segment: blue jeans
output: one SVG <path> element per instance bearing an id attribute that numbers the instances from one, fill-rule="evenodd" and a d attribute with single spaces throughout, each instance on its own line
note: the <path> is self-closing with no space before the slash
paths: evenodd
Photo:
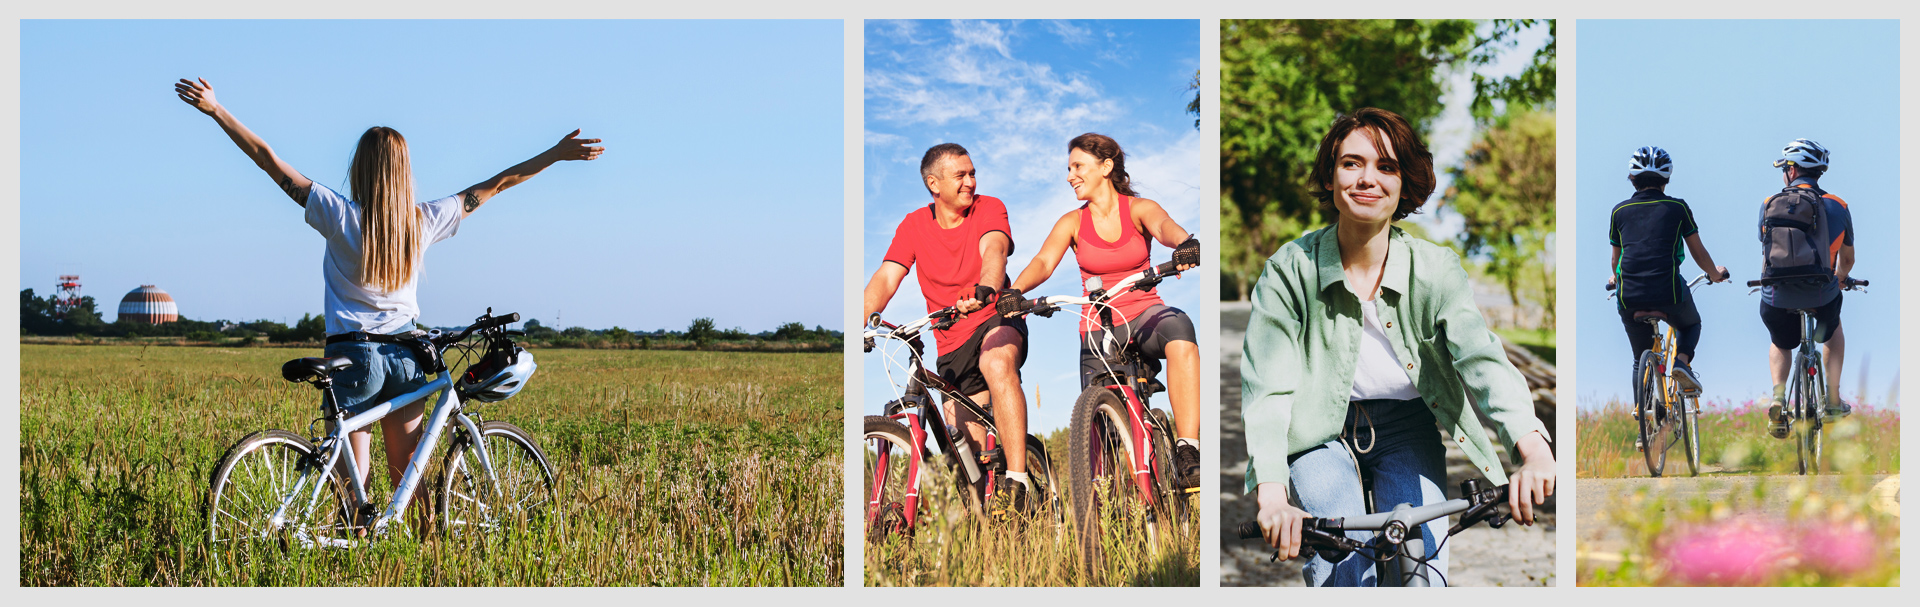
<path id="1" fill-rule="evenodd" d="M 1424 401 L 1417 399 L 1403 401 L 1385 400 L 1357 401 L 1350 403 L 1344 439 L 1368 452 L 1359 454 L 1337 439 L 1288 458 L 1293 495 L 1298 496 L 1304 510 L 1316 517 L 1349 517 L 1368 514 L 1359 470 L 1365 470 L 1372 480 L 1375 507 L 1387 512 L 1400 502 L 1418 506 L 1445 501 L 1445 450 L 1436 420 Z M 1378 586 L 1375 563 L 1356 552 L 1336 564 L 1314 556 L 1305 568 L 1306 583 L 1311 586 Z M 1429 563 L 1440 575 L 1428 571 L 1426 576 L 1433 586 L 1440 586 L 1447 570 L 1448 552 L 1438 544 L 1449 524 L 1444 517 L 1419 526 Z M 1372 540 L 1373 532 L 1349 531 L 1346 536 L 1362 541 Z"/>
<path id="2" fill-rule="evenodd" d="M 337 406 L 351 416 L 364 412 L 371 407 L 416 390 L 430 382 L 421 371 L 412 351 L 403 345 L 371 342 L 342 342 L 327 345 L 324 352 L 327 358 L 345 356 L 354 362 L 353 366 L 335 373 L 333 388 Z"/>

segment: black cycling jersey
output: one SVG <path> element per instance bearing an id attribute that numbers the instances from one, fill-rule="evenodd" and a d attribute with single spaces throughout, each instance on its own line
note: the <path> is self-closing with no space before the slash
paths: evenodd
<path id="1" fill-rule="evenodd" d="M 1698 233 L 1698 227 L 1686 202 L 1653 189 L 1639 191 L 1614 207 L 1610 220 L 1610 244 L 1620 248 L 1619 260 L 1613 272 L 1618 284 L 1619 303 L 1623 307 L 1671 305 L 1691 299 L 1678 270 L 1685 257 L 1685 238 Z"/>

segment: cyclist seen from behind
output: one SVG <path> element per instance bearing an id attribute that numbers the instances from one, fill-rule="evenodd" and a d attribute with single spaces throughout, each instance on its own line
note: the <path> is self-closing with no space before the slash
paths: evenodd
<path id="1" fill-rule="evenodd" d="M 304 211 L 305 222 L 325 238 L 323 264 L 326 358 L 346 357 L 354 364 L 333 374 L 336 405 L 353 416 L 429 383 L 412 336 L 420 313 L 416 294 L 426 247 L 455 235 L 464 219 L 492 197 L 563 160 L 593 160 L 604 150 L 599 139 L 581 139 L 577 129 L 540 154 L 454 195 L 431 200 L 416 200 L 407 142 L 396 130 L 382 126 L 371 127 L 361 135 L 348 168 L 348 196 L 304 176 L 216 101 L 214 90 L 205 80 L 181 80 L 174 85 L 178 98 L 214 119 L 236 145 Z M 420 440 L 423 400 L 400 406 L 380 421 L 390 481 L 397 487 Z M 371 427 L 348 435 L 362 479 L 370 466 Z"/>
<path id="2" fill-rule="evenodd" d="M 863 318 L 870 319 L 884 309 L 909 271 L 918 263 L 918 283 L 929 313 L 953 306 L 965 315 L 948 328 L 934 332 L 938 357 L 936 367 L 939 378 L 978 404 L 990 405 L 1006 462 L 1007 479 L 1018 483 L 1017 491 L 1008 483 L 995 483 L 1005 491 L 993 498 L 996 513 L 1028 508 L 1030 483 L 1026 469 L 1026 411 L 1019 370 L 1026 359 L 1027 326 L 1024 319 L 1004 319 L 989 308 L 998 292 L 1010 285 L 1006 273 L 1007 256 L 1014 250 L 1007 210 L 998 198 L 976 195 L 976 170 L 965 147 L 947 142 L 926 150 L 919 170 L 933 202 L 908 214 L 898 225 L 884 258 L 863 293 Z M 974 453 L 985 452 L 986 431 L 982 421 L 950 402 L 942 402 L 948 421 L 962 426 Z"/>
<path id="3" fill-rule="evenodd" d="M 1385 511 L 1403 503 L 1418 506 L 1446 501 L 1446 440 L 1454 441 L 1479 473 L 1496 485 L 1510 484 L 1509 503 L 1514 520 L 1532 525 L 1535 506 L 1554 492 L 1554 453 L 1525 382 L 1474 302 L 1473 287 L 1458 255 L 1449 248 L 1412 237 L 1391 224 L 1417 211 L 1437 185 L 1431 156 L 1415 130 L 1401 115 L 1375 108 L 1365 108 L 1337 117 L 1315 153 L 1309 179 L 1324 211 L 1336 217 L 1334 224 L 1285 244 L 1268 260 L 1254 289 L 1242 360 L 1242 409 L 1248 453 L 1247 489 L 1257 493 L 1259 527 L 1283 559 L 1300 556 L 1303 519 L 1367 515 L 1363 487 L 1372 489 L 1374 509 Z M 1315 555 L 1304 570 L 1309 585 L 1376 586 L 1375 563 L 1356 552 L 1333 564 Z M 1444 578 L 1447 569 L 1446 520 L 1418 526 L 1427 554 L 1417 555 Z M 1491 420 L 1501 442 L 1521 465 L 1510 479 L 1470 402 Z M 1348 536 L 1366 542 L 1373 534 L 1349 531 Z M 1302 506 L 1289 503 L 1290 491 Z"/>
<path id="4" fill-rule="evenodd" d="M 1117 142 L 1104 134 L 1086 133 L 1069 141 L 1068 182 L 1083 205 L 1058 219 L 1038 253 L 1013 283 L 1013 288 L 1000 294 L 999 307 L 1003 313 L 1018 313 L 1024 292 L 1046 282 L 1070 247 L 1075 252 L 1083 287 L 1087 279 L 1098 275 L 1106 285 L 1118 284 L 1125 277 L 1145 271 L 1150 265 L 1150 241 L 1156 240 L 1173 250 L 1177 270 L 1185 271 L 1198 265 L 1199 243 L 1155 201 L 1137 197 L 1125 168 L 1125 154 Z M 1148 360 L 1167 360 L 1168 393 L 1175 422 L 1176 443 L 1173 451 L 1176 485 L 1185 489 L 1199 486 L 1200 363 L 1194 325 L 1184 311 L 1167 306 L 1155 291 L 1132 291 L 1112 299 L 1114 338 L 1135 344 Z M 1106 371 L 1107 364 L 1088 344 L 1103 344 L 1105 336 L 1092 309 L 1081 314 L 1080 374 L 1082 391 Z"/>
<path id="5" fill-rule="evenodd" d="M 1774 395 L 1769 410 L 1771 436 L 1784 439 L 1789 434 L 1784 395 L 1794 349 L 1802 339 L 1798 309 L 1812 309 L 1816 324 L 1813 342 L 1824 344 L 1824 372 L 1828 397 L 1824 412 L 1829 419 L 1847 416 L 1852 409 L 1838 397 L 1845 342 L 1841 324 L 1842 288 L 1854 263 L 1854 237 L 1848 205 L 1839 197 L 1822 190 L 1818 181 L 1830 166 L 1830 152 L 1813 140 L 1797 139 L 1787 144 L 1773 166 L 1781 169 L 1785 189 L 1767 198 L 1761 209 L 1759 237 L 1766 260 L 1762 278 L 1806 276 L 1806 280 L 1786 282 L 1763 288 L 1759 314 L 1770 335 L 1769 360 Z"/>
<path id="6" fill-rule="evenodd" d="M 1654 327 L 1635 318 L 1637 313 L 1659 312 L 1678 335 L 1671 375 L 1684 394 L 1697 394 L 1703 389 L 1690 364 L 1702 334 L 1702 322 L 1680 269 L 1689 251 L 1712 283 L 1729 279 L 1728 269 L 1715 265 L 1699 234 L 1699 228 L 1686 201 L 1664 192 L 1673 172 L 1673 162 L 1667 151 L 1653 145 L 1637 149 L 1630 159 L 1628 177 L 1636 193 L 1615 206 L 1610 217 L 1609 241 L 1613 248 L 1610 284 L 1616 288 L 1617 310 L 1628 337 L 1634 362 L 1655 343 Z"/>

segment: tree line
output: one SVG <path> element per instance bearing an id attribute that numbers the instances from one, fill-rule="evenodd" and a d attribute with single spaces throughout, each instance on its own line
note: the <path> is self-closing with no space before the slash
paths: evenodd
<path id="1" fill-rule="evenodd" d="M 172 337 L 186 341 L 244 345 L 260 343 L 313 343 L 325 339 L 324 317 L 308 313 L 291 325 L 268 320 L 234 322 L 225 320 L 203 321 L 182 317 L 178 321 L 155 325 L 123 321 L 106 322 L 93 296 L 82 297 L 79 305 L 61 318 L 57 316 L 53 296 L 40 297 L 30 288 L 21 290 L 21 331 L 23 336 L 65 336 L 89 338 L 135 338 Z M 842 332 L 817 325 L 810 329 L 798 322 L 785 323 L 772 330 L 750 333 L 738 327 L 722 330 L 711 317 L 695 318 L 685 330 L 636 331 L 618 327 L 596 330 L 579 327 L 557 329 L 530 318 L 524 322 L 522 343 L 548 347 L 658 349 L 754 349 L 839 351 L 843 337 Z"/>

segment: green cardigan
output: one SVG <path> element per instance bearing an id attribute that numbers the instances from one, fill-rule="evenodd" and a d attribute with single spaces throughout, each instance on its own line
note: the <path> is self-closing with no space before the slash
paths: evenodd
<path id="1" fill-rule="evenodd" d="M 1252 293 L 1252 311 L 1242 351 L 1242 413 L 1249 457 L 1245 489 L 1251 494 L 1260 482 L 1288 482 L 1287 457 L 1338 438 L 1345 422 L 1362 333 L 1360 300 L 1346 282 L 1335 227 L 1327 227 L 1289 242 L 1269 259 Z M 1469 395 L 1496 425 L 1501 439 L 1510 450 L 1530 432 L 1546 430 L 1533 413 L 1532 399 L 1523 377 L 1507 360 L 1500 338 L 1493 334 L 1473 301 L 1472 288 L 1456 252 L 1409 236 L 1395 226 L 1389 236 L 1389 250 L 1378 305 L 1386 336 L 1439 423 L 1463 449 L 1475 467 L 1495 484 L 1506 484 L 1506 475 L 1477 417 L 1465 409 Z"/>

